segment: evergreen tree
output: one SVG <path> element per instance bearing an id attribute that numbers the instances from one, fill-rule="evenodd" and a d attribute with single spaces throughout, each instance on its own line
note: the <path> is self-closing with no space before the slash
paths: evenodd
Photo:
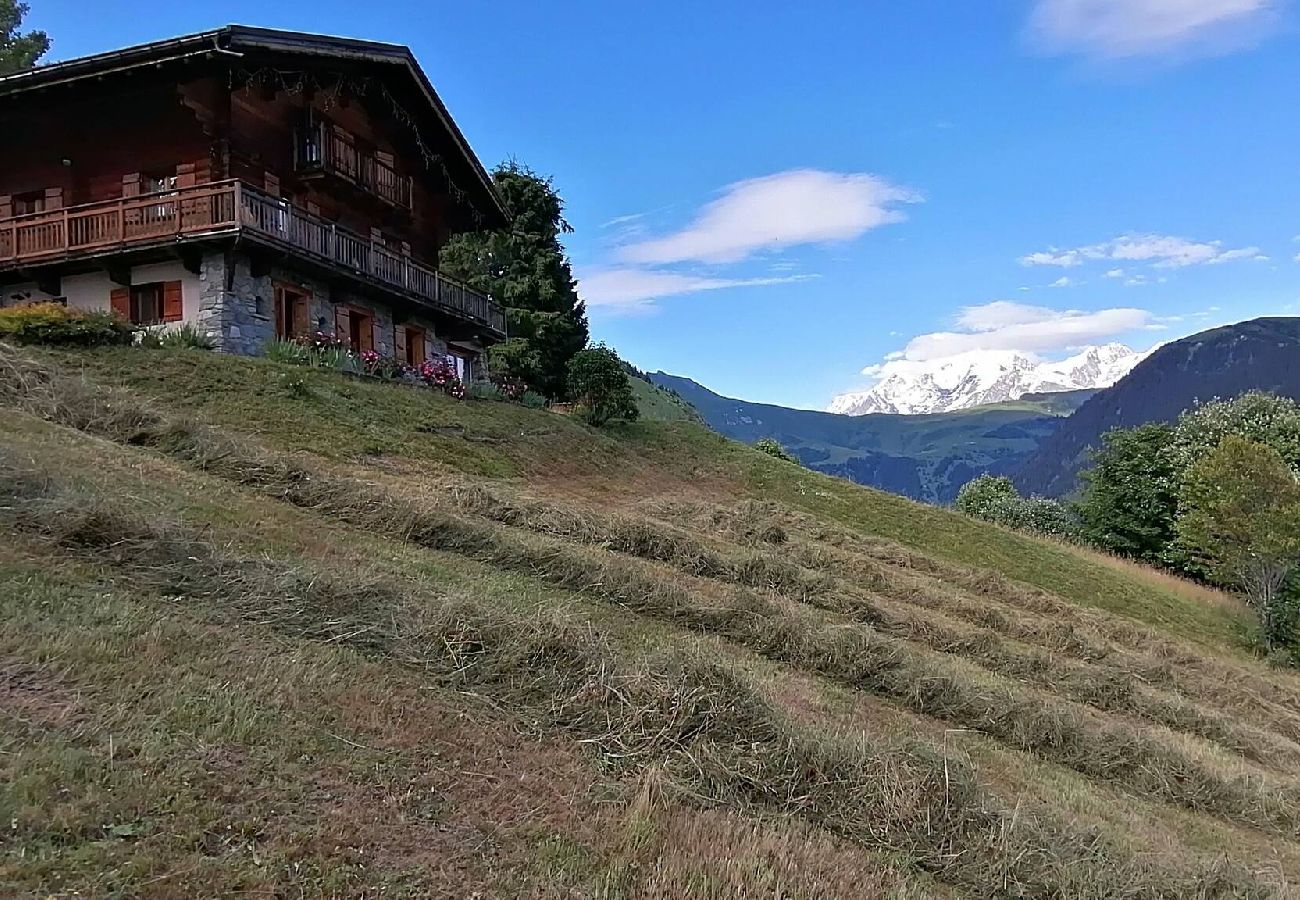
<path id="1" fill-rule="evenodd" d="M 488 294 L 506 308 L 509 340 L 493 350 L 492 361 L 496 368 L 525 381 L 531 388 L 556 399 L 566 395 L 568 363 L 587 344 L 589 337 L 587 317 L 560 237 L 573 231 L 563 215 L 564 205 L 552 182 L 512 159 L 493 171 L 493 180 L 513 221 L 510 229 L 497 232 L 463 234 L 451 239 L 440 255 L 440 266 L 445 272 Z"/>
<path id="2" fill-rule="evenodd" d="M 49 48 L 50 40 L 44 32 L 34 31 L 23 34 L 19 30 L 29 9 L 28 5 L 14 0 L 0 0 L 0 76 L 14 73 L 33 67 Z"/>

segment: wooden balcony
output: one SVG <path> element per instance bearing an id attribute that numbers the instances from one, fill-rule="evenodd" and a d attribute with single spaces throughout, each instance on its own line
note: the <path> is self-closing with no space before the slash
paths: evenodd
<path id="1" fill-rule="evenodd" d="M 375 156 L 359 150 L 353 141 L 325 123 L 318 123 L 300 133 L 295 150 L 296 169 L 301 176 L 318 172 L 336 176 L 401 209 L 410 210 L 412 206 L 412 180 L 410 176 L 402 175 L 391 165 Z"/>
<path id="2" fill-rule="evenodd" d="M 372 240 L 241 182 L 225 181 L 0 220 L 0 270 L 32 267 L 139 248 L 239 234 L 393 291 L 434 309 L 479 322 L 500 336 L 506 334 L 503 309 L 488 297 Z"/>

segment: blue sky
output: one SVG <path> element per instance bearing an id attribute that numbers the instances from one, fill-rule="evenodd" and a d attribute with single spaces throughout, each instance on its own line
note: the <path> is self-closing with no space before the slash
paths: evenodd
<path id="1" fill-rule="evenodd" d="M 1300 11 L 1296 0 L 1036 0 L 756 3 L 444 2 L 397 0 L 287 2 L 94 0 L 33 0 L 28 25 L 49 31 L 56 60 L 235 21 L 409 43 L 487 165 L 512 155 L 556 179 L 576 230 L 568 242 L 596 336 L 642 367 L 689 375 L 720 392 L 753 400 L 820 408 L 836 393 L 870 383 L 860 371 L 894 354 L 922 360 L 955 349 L 1021 349 L 1054 358 L 1079 345 L 1118 339 L 1140 348 L 1231 320 L 1300 311 Z"/>

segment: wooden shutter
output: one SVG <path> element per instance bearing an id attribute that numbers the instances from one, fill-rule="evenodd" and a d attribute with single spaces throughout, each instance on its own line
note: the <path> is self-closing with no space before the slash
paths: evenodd
<path id="1" fill-rule="evenodd" d="M 335 327 L 336 337 L 345 342 L 350 342 L 350 310 L 345 306 L 338 306 L 335 310 Z"/>
<path id="2" fill-rule="evenodd" d="M 13 213 L 13 203 L 11 195 L 0 195 L 0 219 L 12 217 Z"/>
<path id="3" fill-rule="evenodd" d="M 47 211 L 63 209 L 64 203 L 64 191 L 62 187 L 47 188 L 44 193 L 44 209 Z"/>
<path id="4" fill-rule="evenodd" d="M 164 322 L 174 322 L 183 320 L 183 300 L 182 281 L 169 281 L 162 285 L 163 304 L 162 317 Z"/>
<path id="5" fill-rule="evenodd" d="M 274 329 L 276 337 L 282 338 L 290 336 L 285 333 L 284 325 L 286 321 L 284 306 L 286 301 L 285 292 L 283 288 L 279 286 L 275 286 L 273 295 Z"/>
<path id="6" fill-rule="evenodd" d="M 194 187 L 197 182 L 196 173 L 196 165 L 192 163 L 179 164 L 176 169 L 176 183 L 178 188 Z"/>
<path id="7" fill-rule="evenodd" d="M 408 360 L 407 337 L 407 329 L 402 326 L 394 325 L 394 358 L 401 364 L 406 364 Z"/>
<path id="8" fill-rule="evenodd" d="M 319 215 L 321 210 L 320 209 L 320 204 L 313 200 L 307 200 L 305 204 L 308 213 L 315 215 Z"/>
<path id="9" fill-rule="evenodd" d="M 274 196 L 279 197 L 281 192 L 280 180 L 277 175 L 270 172 L 264 172 L 264 187 L 266 192 Z"/>
<path id="10" fill-rule="evenodd" d="M 141 177 L 140 173 L 131 173 L 123 176 L 122 181 L 122 197 L 128 197 L 140 196 L 141 191 Z"/>
<path id="11" fill-rule="evenodd" d="M 374 351 L 379 342 L 378 325 L 373 317 L 363 317 L 359 334 L 361 345 L 359 349 L 362 351 Z M 364 318 L 370 318 L 368 328 Z"/>
<path id="12" fill-rule="evenodd" d="M 130 293 L 129 288 L 123 287 L 116 287 L 111 290 L 110 299 L 110 303 L 113 314 L 125 321 L 130 321 Z"/>
<path id="13" fill-rule="evenodd" d="M 294 295 L 292 302 L 292 326 L 295 335 L 304 336 L 309 335 L 312 331 L 310 315 L 311 294 Z"/>

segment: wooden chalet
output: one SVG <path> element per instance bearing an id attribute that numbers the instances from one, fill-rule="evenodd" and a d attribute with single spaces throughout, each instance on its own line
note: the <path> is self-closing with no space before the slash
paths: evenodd
<path id="1" fill-rule="evenodd" d="M 335 332 L 359 351 L 372 349 L 415 365 L 436 354 L 453 356 L 467 378 L 481 373 L 480 356 L 487 346 L 506 337 L 503 309 L 490 298 L 439 273 L 439 250 L 454 233 L 506 227 L 509 219 L 489 177 L 407 47 L 243 26 L 229 27 L 58 63 L 0 79 L 0 305 L 52 299 L 86 309 L 111 309 L 141 326 L 191 322 L 227 351 L 255 355 L 272 338 Z"/>

